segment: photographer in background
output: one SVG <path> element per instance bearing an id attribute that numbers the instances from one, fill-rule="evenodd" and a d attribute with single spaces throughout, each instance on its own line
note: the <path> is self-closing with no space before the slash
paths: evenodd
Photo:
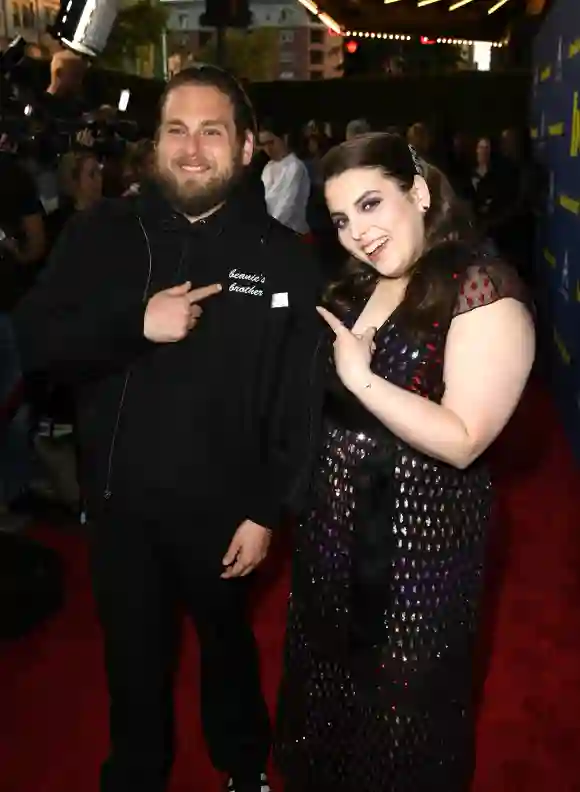
<path id="1" fill-rule="evenodd" d="M 71 119 L 79 117 L 89 109 L 86 104 L 83 95 L 83 84 L 88 65 L 84 58 L 68 50 L 62 50 L 54 54 L 51 61 L 51 81 L 44 95 L 44 105 L 50 116 L 62 119 Z"/>

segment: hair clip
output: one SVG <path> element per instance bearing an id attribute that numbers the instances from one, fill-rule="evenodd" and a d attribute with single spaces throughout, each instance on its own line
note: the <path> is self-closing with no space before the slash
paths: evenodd
<path id="1" fill-rule="evenodd" d="M 412 158 L 414 167 L 417 175 L 424 176 L 424 169 L 421 160 L 418 155 L 416 149 L 411 145 L 408 146 Z"/>

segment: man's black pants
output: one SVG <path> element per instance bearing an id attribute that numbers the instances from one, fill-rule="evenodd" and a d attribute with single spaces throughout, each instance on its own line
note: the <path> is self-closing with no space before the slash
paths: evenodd
<path id="1" fill-rule="evenodd" d="M 195 524 L 193 520 L 150 520 L 110 514 L 91 528 L 91 559 L 94 588 L 105 640 L 105 658 L 110 697 L 111 753 L 102 770 L 102 792 L 162 792 L 166 787 L 173 756 L 173 677 L 178 646 L 178 614 L 180 605 L 194 621 L 199 638 L 201 662 L 201 712 L 203 729 L 214 767 L 239 778 L 254 778 L 265 767 L 270 745 L 270 724 L 261 691 L 256 643 L 246 613 L 248 579 L 221 580 L 221 559 L 227 547 L 216 541 L 220 526 Z"/>

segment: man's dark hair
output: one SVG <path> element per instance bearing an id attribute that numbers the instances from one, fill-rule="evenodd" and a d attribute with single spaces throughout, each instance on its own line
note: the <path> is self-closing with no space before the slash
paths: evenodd
<path id="1" fill-rule="evenodd" d="M 167 83 L 160 100 L 160 115 L 165 105 L 168 96 L 174 89 L 188 85 L 202 85 L 214 87 L 229 98 L 234 110 L 234 120 L 238 136 L 242 141 L 248 132 L 256 134 L 256 120 L 254 110 L 249 97 L 240 83 L 231 73 L 211 64 L 200 63 L 191 65 L 174 75 Z"/>
<path id="2" fill-rule="evenodd" d="M 260 121 L 259 126 L 260 131 L 264 132 L 268 132 L 281 139 L 284 139 L 289 133 L 288 125 L 284 122 L 273 118 L 266 118 Z"/>

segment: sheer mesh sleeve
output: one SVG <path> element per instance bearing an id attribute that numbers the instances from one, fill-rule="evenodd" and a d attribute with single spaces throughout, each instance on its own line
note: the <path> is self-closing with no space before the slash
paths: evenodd
<path id="1" fill-rule="evenodd" d="M 454 312 L 454 317 L 479 307 L 484 306 L 505 298 L 511 298 L 524 302 L 531 310 L 531 302 L 525 286 L 516 272 L 510 265 L 498 260 L 491 260 L 474 264 L 467 268 L 464 278 L 461 284 Z"/>

